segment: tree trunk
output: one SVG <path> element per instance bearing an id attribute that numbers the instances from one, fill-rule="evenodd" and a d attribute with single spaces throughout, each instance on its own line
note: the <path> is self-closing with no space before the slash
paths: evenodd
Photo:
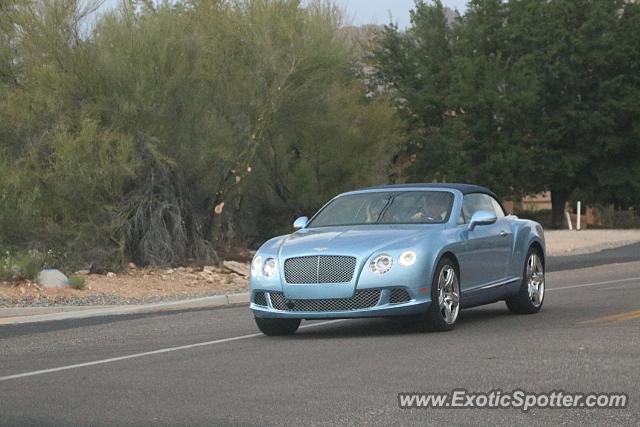
<path id="1" fill-rule="evenodd" d="M 571 191 L 564 189 L 556 189 L 552 188 L 551 191 L 552 213 L 552 228 L 556 229 L 565 228 L 565 207 Z"/>

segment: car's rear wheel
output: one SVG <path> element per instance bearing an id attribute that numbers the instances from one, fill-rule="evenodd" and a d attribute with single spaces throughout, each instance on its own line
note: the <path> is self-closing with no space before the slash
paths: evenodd
<path id="1" fill-rule="evenodd" d="M 301 319 L 290 319 L 268 318 L 263 318 L 255 317 L 255 321 L 260 331 L 266 335 L 273 336 L 291 335 L 296 332 L 301 322 Z"/>
<path id="2" fill-rule="evenodd" d="M 431 304 L 424 318 L 424 329 L 431 331 L 447 331 L 453 329 L 457 320 L 460 308 L 460 291 L 458 273 L 455 265 L 451 259 L 447 258 L 442 258 L 436 266 L 431 288 Z"/>
<path id="3" fill-rule="evenodd" d="M 523 278 L 517 294 L 512 297 L 506 299 L 506 305 L 511 312 L 517 314 L 530 314 L 537 313 L 543 305 L 545 292 L 545 280 L 544 265 L 540 254 L 537 249 L 532 247 L 528 251 L 523 271 Z"/>

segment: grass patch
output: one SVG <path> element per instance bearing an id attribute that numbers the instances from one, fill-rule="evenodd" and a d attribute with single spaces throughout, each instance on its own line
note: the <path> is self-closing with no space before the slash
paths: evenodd
<path id="1" fill-rule="evenodd" d="M 68 280 L 69 286 L 74 289 L 81 290 L 85 288 L 86 286 L 86 279 L 82 276 L 77 275 L 73 275 L 68 278 Z"/>

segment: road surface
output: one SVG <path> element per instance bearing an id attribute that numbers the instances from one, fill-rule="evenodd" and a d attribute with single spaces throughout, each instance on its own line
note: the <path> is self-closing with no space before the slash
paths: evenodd
<path id="1" fill-rule="evenodd" d="M 509 314 L 503 302 L 464 311 L 454 332 L 422 334 L 412 325 L 383 319 L 322 322 L 306 322 L 295 336 L 273 338 L 258 334 L 247 306 L 156 314 L 125 316 L 7 326 L 0 326 L 0 425 L 322 425 L 511 425 L 524 423 L 538 425 L 639 425 L 640 417 L 640 261 L 616 264 L 592 261 L 595 267 L 576 269 L 558 262 L 547 278 L 547 293 L 543 309 L 538 315 L 518 316 Z M 399 409 L 398 392 L 445 392 L 461 388 L 476 391 L 521 389 L 530 392 L 549 392 L 560 389 L 570 392 L 623 392 L 630 396 L 627 409 L 535 409 L 525 412 L 518 409 Z"/>

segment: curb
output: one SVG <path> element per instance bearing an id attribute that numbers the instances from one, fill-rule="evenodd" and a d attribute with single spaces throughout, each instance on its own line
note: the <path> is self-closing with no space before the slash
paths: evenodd
<path id="1" fill-rule="evenodd" d="M 32 307 L 0 309 L 0 326 L 4 325 L 19 324 L 74 319 L 83 319 L 95 317 L 161 312 L 197 308 L 207 308 L 249 303 L 250 292 L 234 294 L 203 297 L 185 300 L 135 305 L 104 307 L 106 306 L 94 307 L 66 306 L 50 307 L 53 312 L 41 314 L 21 315 L 21 311 L 39 312 Z M 10 314 L 3 317 L 3 310 Z"/>

